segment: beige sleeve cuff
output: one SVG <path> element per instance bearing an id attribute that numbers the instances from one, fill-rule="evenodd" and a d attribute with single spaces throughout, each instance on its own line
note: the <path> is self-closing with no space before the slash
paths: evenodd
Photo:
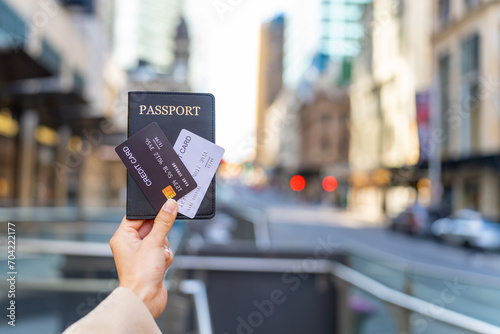
<path id="1" fill-rule="evenodd" d="M 69 327 L 63 334 L 98 333 L 103 333 L 107 334 L 118 333 L 161 333 L 154 319 L 144 303 L 132 290 L 122 287 L 118 287 L 92 311 L 84 317 Z"/>

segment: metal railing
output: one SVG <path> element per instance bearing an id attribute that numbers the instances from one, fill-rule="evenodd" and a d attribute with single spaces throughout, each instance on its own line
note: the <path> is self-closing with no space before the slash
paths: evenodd
<path id="1" fill-rule="evenodd" d="M 435 304 L 390 287 L 368 276 L 345 265 L 328 260 L 316 259 L 312 270 L 308 270 L 303 264 L 304 259 L 263 258 L 249 257 L 193 256 L 177 255 L 174 264 L 176 269 L 218 271 L 267 272 L 285 272 L 294 267 L 294 272 L 325 274 L 330 274 L 335 282 L 339 284 L 340 289 L 355 288 L 365 292 L 403 312 L 403 316 L 399 320 L 401 332 L 410 328 L 410 314 L 415 313 L 453 327 L 475 333 L 500 333 L 500 327 L 458 312 L 442 307 L 439 312 L 435 312 Z M 107 244 L 91 244 L 86 242 L 21 239 L 18 245 L 23 248 L 23 252 L 110 257 L 111 253 Z M 20 286 L 43 290 L 58 289 L 62 291 L 70 291 L 77 289 L 88 291 L 102 288 L 104 284 L 110 284 L 108 280 L 79 280 L 70 279 L 57 281 L 20 281 Z M 199 281 L 194 282 L 186 281 L 174 287 L 194 295 L 197 308 L 197 320 L 201 329 L 209 329 L 210 318 L 205 286 Z M 343 299 L 341 304 L 343 309 L 347 309 L 347 300 Z M 398 268 L 403 272 L 409 269 L 404 266 Z M 440 268 L 440 272 L 443 273 L 447 270 Z M 423 264 L 422 270 L 429 265 Z M 369 253 L 376 258 L 376 253 Z M 458 274 L 454 270 L 451 275 Z M 340 331 L 345 334 L 349 331 Z M 432 270 L 436 270 L 433 265 Z"/>
<path id="2" fill-rule="evenodd" d="M 332 263 L 332 268 L 331 272 L 334 277 L 342 280 L 350 285 L 366 292 L 387 303 L 402 309 L 423 315 L 424 316 L 459 329 L 466 330 L 474 333 L 487 334 L 496 334 L 500 333 L 500 328 L 491 324 L 445 308 L 441 308 L 439 312 L 434 312 L 435 305 L 431 303 L 390 288 L 344 265 L 337 263 Z M 401 319 L 403 323 L 404 330 L 410 328 L 410 318 L 406 319 Z"/>
<path id="3" fill-rule="evenodd" d="M 252 207 L 248 205 L 239 205 L 236 203 L 231 203 L 231 206 L 226 203 L 224 205 L 224 210 L 228 212 L 235 217 L 241 218 L 248 222 L 252 224 L 254 234 L 255 244 L 258 250 L 263 251 L 268 251 L 271 247 L 271 239 L 269 227 L 266 213 L 259 209 Z"/>
<path id="4" fill-rule="evenodd" d="M 348 286 L 357 288 L 389 304 L 401 309 L 422 315 L 453 327 L 475 333 L 488 334 L 500 334 L 500 328 L 488 323 L 454 311 L 443 308 L 438 312 L 433 312 L 435 305 L 431 303 L 388 287 L 367 276 L 356 271 L 342 264 L 326 260 L 317 260 L 313 270 L 306 270 L 302 264 L 304 259 L 285 259 L 218 257 L 178 256 L 176 260 L 176 266 L 181 269 L 200 270 L 240 271 L 271 272 L 283 272 L 295 267 L 294 272 L 299 272 L 320 274 L 331 273 L 333 280 L 339 280 L 348 284 Z M 400 319 L 404 328 L 401 332 L 409 328 L 409 319 Z M 345 300 L 343 307 L 348 308 Z"/>

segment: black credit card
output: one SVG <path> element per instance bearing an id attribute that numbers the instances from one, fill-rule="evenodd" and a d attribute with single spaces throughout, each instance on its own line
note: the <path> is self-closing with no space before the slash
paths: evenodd
<path id="1" fill-rule="evenodd" d="M 167 199 L 171 198 L 178 200 L 196 188 L 197 184 L 187 169 L 158 125 L 154 122 L 144 128 L 115 148 L 118 155 L 127 168 L 129 173 L 140 188 L 154 209 L 158 212 Z"/>

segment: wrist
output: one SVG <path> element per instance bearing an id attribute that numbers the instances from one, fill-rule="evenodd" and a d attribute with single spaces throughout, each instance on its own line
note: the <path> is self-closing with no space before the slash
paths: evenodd
<path id="1" fill-rule="evenodd" d="M 124 287 L 129 289 L 140 298 L 143 303 L 148 309 L 151 313 L 152 313 L 151 303 L 153 299 L 154 295 L 151 290 L 147 288 L 140 284 L 134 284 L 120 283 L 119 285 L 120 287 Z"/>

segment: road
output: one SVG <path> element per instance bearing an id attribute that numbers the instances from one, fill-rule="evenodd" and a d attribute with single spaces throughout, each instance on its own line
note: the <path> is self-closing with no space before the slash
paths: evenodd
<path id="1" fill-rule="evenodd" d="M 318 244 L 318 238 L 327 238 L 338 246 L 356 253 L 376 255 L 377 258 L 384 258 L 395 265 L 407 265 L 411 264 L 431 266 L 435 266 L 474 275 L 488 279 L 500 279 L 500 252 L 482 252 L 477 250 L 439 243 L 429 238 L 414 237 L 400 233 L 396 233 L 388 230 L 384 222 L 374 223 L 360 220 L 357 215 L 333 208 L 327 205 L 306 203 L 282 194 L 274 192 L 264 192 L 236 191 L 232 190 L 229 196 L 232 203 L 236 203 L 243 208 L 249 208 L 263 211 L 266 217 L 271 241 L 273 247 L 296 247 L 315 248 Z"/>
<path id="2" fill-rule="evenodd" d="M 278 194 L 243 192 L 232 192 L 231 201 L 240 207 L 260 210 L 265 212 L 271 247 L 275 249 L 314 249 L 320 245 L 325 244 L 348 252 L 350 266 L 368 276 L 394 289 L 411 294 L 429 302 L 436 306 L 436 313 L 442 307 L 500 326 L 499 312 L 500 308 L 500 254 L 475 250 L 439 243 L 434 240 L 416 237 L 390 231 L 382 224 L 375 224 L 361 221 L 351 214 L 337 210 L 325 205 L 304 203 Z M 366 333 L 392 332 L 396 324 L 387 307 L 367 294 L 356 290 L 355 294 L 360 295 L 374 305 L 378 311 L 368 322 Z M 418 327 L 415 333 L 457 333 L 457 329 L 449 328 L 431 319 L 419 319 L 417 314 L 414 319 Z"/>

